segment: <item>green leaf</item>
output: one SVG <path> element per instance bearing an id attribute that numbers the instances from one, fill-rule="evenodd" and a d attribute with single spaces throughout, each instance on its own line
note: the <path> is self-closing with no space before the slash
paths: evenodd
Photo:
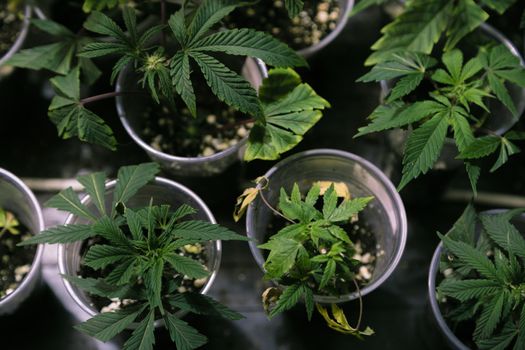
<path id="1" fill-rule="evenodd" d="M 423 80 L 424 76 L 423 74 L 412 74 L 403 77 L 398 80 L 395 84 L 388 96 L 386 100 L 387 103 L 391 103 L 396 100 L 409 94 L 417 88 Z"/>
<path id="2" fill-rule="evenodd" d="M 244 318 L 244 316 L 232 310 L 211 298 L 205 295 L 197 293 L 186 292 L 177 294 L 172 297 L 170 297 L 168 301 L 172 307 L 198 314 L 225 318 L 231 320 L 239 320 Z"/>
<path id="3" fill-rule="evenodd" d="M 263 32 L 253 30 L 253 29 L 242 28 L 242 29 L 223 30 L 208 36 L 196 42 L 189 46 L 189 51 L 202 52 L 210 51 L 213 52 L 224 52 L 228 54 L 253 57 L 257 57 L 267 64 L 277 67 L 307 66 L 306 60 L 285 44 L 276 39 L 270 35 Z"/>
<path id="4" fill-rule="evenodd" d="M 59 74 L 67 74 L 70 70 L 71 66 L 71 62 L 74 56 L 75 43 L 71 41 L 63 41 L 55 43 L 49 44 L 21 50 L 10 58 L 6 63 L 16 67 L 32 69 L 35 70 L 46 69 Z"/>
<path id="5" fill-rule="evenodd" d="M 446 0 L 429 0 L 425 1 L 412 1 L 407 4 L 404 12 L 393 21 L 382 29 L 383 36 L 371 47 L 375 52 L 365 62 L 366 65 L 372 65 L 390 58 L 392 53 L 396 53 L 409 51 L 430 54 L 434 45 L 439 39 L 449 24 L 454 1 Z"/>
<path id="6" fill-rule="evenodd" d="M 302 83 L 300 75 L 291 68 L 274 68 L 269 70 L 268 75 L 263 81 L 263 83 L 259 88 L 259 99 L 265 104 L 275 102 L 283 98 L 291 92 L 296 87 Z"/>
<path id="7" fill-rule="evenodd" d="M 277 159 L 279 155 L 295 147 L 302 139 L 304 134 L 319 121 L 322 116 L 321 110 L 330 106 L 328 102 L 316 94 L 314 90 L 307 84 L 296 85 L 299 76 L 280 70 L 271 70 L 269 78 L 265 79 L 262 87 L 263 91 L 268 91 L 270 86 L 275 87 L 277 82 L 282 82 L 284 88 L 294 88 L 285 95 L 283 89 L 279 89 L 278 96 L 284 96 L 276 100 L 277 95 L 265 98 L 271 101 L 263 106 L 265 121 L 259 120 L 251 130 L 248 146 L 244 156 L 247 161 L 255 159 L 264 159 L 268 160 Z M 278 78 L 271 78 L 275 74 Z"/>
<path id="8" fill-rule="evenodd" d="M 500 292 L 492 297 L 489 302 L 485 304 L 480 316 L 477 320 L 476 324 L 476 328 L 473 336 L 475 340 L 487 339 L 491 336 L 499 323 L 506 297 L 505 291 Z"/>
<path id="9" fill-rule="evenodd" d="M 109 17 L 101 12 L 95 11 L 90 15 L 84 23 L 84 28 L 92 32 L 103 35 L 106 35 L 116 39 L 117 42 L 129 44 L 129 39 L 119 26 Z"/>
<path id="10" fill-rule="evenodd" d="M 475 198 L 477 195 L 477 183 L 480 175 L 481 169 L 479 166 L 473 165 L 473 164 L 469 162 L 465 162 L 466 169 L 474 196 Z"/>
<path id="11" fill-rule="evenodd" d="M 35 235 L 28 239 L 23 241 L 18 244 L 20 246 L 45 243 L 51 244 L 60 243 L 70 243 L 84 240 L 91 237 L 95 236 L 96 234 L 92 229 L 90 225 L 62 225 L 64 226 L 59 226 L 42 231 L 40 234 Z"/>
<path id="12" fill-rule="evenodd" d="M 127 0 L 84 0 L 84 2 L 82 8 L 84 12 L 88 13 L 94 10 L 100 11 L 106 8 L 110 9 L 114 7 L 118 4 L 122 4 Z"/>
<path id="13" fill-rule="evenodd" d="M 51 79 L 50 80 L 54 90 L 58 94 L 76 101 L 80 101 L 80 80 L 79 76 L 80 72 L 78 67 L 69 72 L 66 76 L 57 76 Z"/>
<path id="14" fill-rule="evenodd" d="M 73 32 L 63 25 L 48 19 L 42 20 L 44 19 L 36 19 L 31 19 L 31 24 L 43 31 L 53 36 L 56 36 L 61 38 L 68 37 L 74 37 L 75 35 Z"/>
<path id="15" fill-rule="evenodd" d="M 414 75 L 422 79 L 427 69 L 433 67 L 437 62 L 435 59 L 427 55 L 408 51 L 397 54 L 392 54 L 386 61 L 378 63 L 372 68 L 370 72 L 358 79 L 357 82 L 369 82 L 373 81 L 378 82 L 384 80 L 390 80 L 402 77 Z"/>
<path id="16" fill-rule="evenodd" d="M 197 330 L 175 316 L 167 312 L 164 318 L 166 326 L 167 327 L 172 341 L 175 342 L 176 348 L 179 350 L 188 350 L 195 349 L 207 343 L 207 339 L 204 335 L 200 334 Z"/>
<path id="17" fill-rule="evenodd" d="M 247 81 L 236 73 L 232 71 L 216 59 L 208 55 L 198 52 L 189 52 L 190 56 L 197 62 L 209 86 L 215 95 L 222 101 L 234 107 L 240 111 L 258 117 L 262 115 L 262 109 L 255 90 Z"/>
<path id="18" fill-rule="evenodd" d="M 323 206 L 322 211 L 324 219 L 325 218 L 330 218 L 334 212 L 337 206 L 338 196 L 335 190 L 333 182 L 328 189 L 326 191 L 323 196 Z"/>
<path id="19" fill-rule="evenodd" d="M 134 240 L 141 241 L 144 237 L 142 228 L 143 228 L 141 220 L 138 214 L 132 210 L 126 207 L 124 216 L 125 215 L 128 227 Z"/>
<path id="20" fill-rule="evenodd" d="M 314 297 L 312 289 L 305 285 L 302 285 L 304 297 L 305 305 L 308 319 L 310 322 L 313 314 L 314 306 Z"/>
<path id="21" fill-rule="evenodd" d="M 508 161 L 508 157 L 512 155 L 520 152 L 520 149 L 518 147 L 508 140 L 506 138 L 502 137 L 501 139 L 500 137 L 501 142 L 500 147 L 500 152 L 498 157 L 495 163 L 491 169 L 490 168 L 490 172 L 494 172 L 498 169 Z"/>
<path id="22" fill-rule="evenodd" d="M 525 240 L 513 224 L 509 221 L 511 217 L 508 212 L 498 214 L 490 214 L 480 215 L 481 221 L 486 232 L 493 241 L 506 251 L 510 252 L 525 259 Z"/>
<path id="23" fill-rule="evenodd" d="M 155 319 L 155 315 L 154 310 L 150 310 L 147 316 L 141 321 L 136 329 L 132 333 L 128 340 L 124 343 L 123 350 L 153 350 L 153 346 L 155 343 L 154 332 L 155 328 L 154 323 Z"/>
<path id="24" fill-rule="evenodd" d="M 299 300 L 304 293 L 304 289 L 302 284 L 293 284 L 293 285 L 286 287 L 283 292 L 278 299 L 275 307 L 270 311 L 269 317 L 271 318 L 278 314 L 290 309 L 297 304 Z"/>
<path id="25" fill-rule="evenodd" d="M 496 281 L 500 280 L 494 265 L 485 254 L 469 244 L 459 241 L 455 241 L 446 236 L 439 235 L 446 249 L 456 256 L 467 266 L 475 270 L 488 279 Z"/>
<path id="26" fill-rule="evenodd" d="M 364 209 L 370 201 L 374 199 L 374 197 L 360 197 L 350 200 L 346 200 L 342 202 L 338 208 L 333 211 L 331 215 L 326 218 L 332 222 L 336 222 L 347 221 L 353 216 Z"/>
<path id="27" fill-rule="evenodd" d="M 60 191 L 60 193 L 54 196 L 45 203 L 45 206 L 55 208 L 59 210 L 66 211 L 80 217 L 91 220 L 96 220 L 97 218 L 89 211 L 85 205 L 81 203 L 77 195 L 71 187 L 67 188 L 67 189 Z"/>
<path id="28" fill-rule="evenodd" d="M 413 179 L 417 178 L 420 174 L 424 174 L 431 169 L 436 160 L 437 160 L 445 140 L 448 127 L 446 118 L 436 115 L 414 131 L 408 138 L 403 161 L 403 175 L 398 188 L 400 190 L 408 184 Z"/>
<path id="29" fill-rule="evenodd" d="M 264 113 L 268 122 L 270 116 L 276 116 L 294 112 L 309 111 L 322 109 L 330 107 L 330 103 L 318 95 L 316 93 L 308 84 L 304 83 L 297 86 L 288 94 L 283 98 L 275 102 L 265 105 L 264 106 Z"/>
<path id="30" fill-rule="evenodd" d="M 386 3 L 390 0 L 361 0 L 357 2 L 356 3 L 352 9 L 350 16 L 353 16 L 372 6 L 377 5 L 381 5 Z"/>
<path id="31" fill-rule="evenodd" d="M 120 43 L 104 42 L 93 42 L 89 43 L 82 47 L 78 54 L 80 57 L 93 58 L 114 54 L 124 54 L 128 51 L 128 47 Z"/>
<path id="32" fill-rule="evenodd" d="M 476 342 L 480 350 L 502 350 L 509 349 L 508 345 L 509 346 L 518 333 L 516 327 L 512 321 L 508 320 L 502 328 L 501 331 L 498 331 L 498 335 L 493 335 L 490 339 L 481 340 Z M 518 340 L 515 345 L 514 349 L 517 350 L 521 349 L 520 345 L 518 345 Z"/>
<path id="33" fill-rule="evenodd" d="M 172 82 L 177 92 L 181 97 L 192 114 L 195 118 L 197 114 L 196 99 L 195 94 L 190 76 L 191 72 L 189 60 L 189 56 L 185 53 L 179 51 L 172 59 L 170 66 L 170 74 L 172 78 Z"/>
<path id="34" fill-rule="evenodd" d="M 453 20 L 447 30 L 447 34 L 448 38 L 444 50 L 447 51 L 455 47 L 458 42 L 468 34 L 477 28 L 489 18 L 489 15 L 477 4 L 472 0 L 460 0 L 454 8 Z"/>
<path id="35" fill-rule="evenodd" d="M 148 183 L 153 180 L 160 169 L 159 165 L 156 163 L 143 163 L 138 165 L 126 166 L 120 168 L 118 172 L 117 181 L 115 188 L 113 200 L 113 209 L 117 203 L 125 203 L 139 191 L 143 187 Z"/>
<path id="36" fill-rule="evenodd" d="M 333 259 L 329 259 L 327 263 L 322 276 L 318 289 L 321 290 L 326 287 L 332 278 L 335 274 L 336 268 L 336 263 Z"/>
<path id="37" fill-rule="evenodd" d="M 303 8 L 305 3 L 301 0 L 284 0 L 285 6 L 288 12 L 289 17 L 292 18 L 297 16 Z"/>
<path id="38" fill-rule="evenodd" d="M 503 14 L 511 5 L 515 3 L 515 0 L 481 0 L 482 3 L 487 6 L 496 11 L 500 14 Z"/>
<path id="39" fill-rule="evenodd" d="M 204 0 L 198 7 L 188 28 L 189 44 L 191 46 L 195 42 L 202 38 L 211 28 L 225 17 L 237 7 L 246 4 L 236 0 Z"/>
<path id="40" fill-rule="evenodd" d="M 444 106 L 436 101 L 427 100 L 416 102 L 406 107 L 403 106 L 401 102 L 397 102 L 390 104 L 378 106 L 368 118 L 372 120 L 368 126 L 359 128 L 357 134 L 353 137 L 359 137 L 371 133 L 399 127 L 411 124 L 442 111 Z"/>
<path id="41" fill-rule="evenodd" d="M 299 251 L 302 247 L 301 243 L 292 239 L 282 238 L 274 239 L 264 244 L 257 246 L 262 249 L 269 249 L 270 252 L 264 266 L 266 273 L 266 277 L 270 278 L 279 278 L 292 269 L 292 268 L 295 263 L 296 257 Z"/>
<path id="42" fill-rule="evenodd" d="M 131 257 L 133 256 L 129 250 L 119 247 L 112 246 L 110 245 L 98 244 L 91 247 L 88 251 L 84 259 L 84 264 L 96 270 L 98 270 L 107 267 L 107 266 Z"/>
<path id="43" fill-rule="evenodd" d="M 85 278 L 73 276 L 62 275 L 62 278 L 66 279 L 66 280 L 90 294 L 106 298 L 115 298 L 124 299 L 127 295 L 132 287 L 128 285 L 122 286 L 115 286 L 108 283 L 102 279 L 89 278 Z"/>
<path id="44" fill-rule="evenodd" d="M 491 280 L 475 279 L 469 280 L 445 280 L 446 282 L 442 283 L 439 288 L 439 292 L 459 300 L 461 303 L 471 299 L 479 299 L 486 296 L 498 293 L 501 289 L 501 285 L 497 282 Z"/>
<path id="45" fill-rule="evenodd" d="M 454 138 L 457 146 L 460 152 L 464 152 L 473 141 L 474 143 L 474 135 L 468 121 L 463 115 L 455 114 L 452 120 L 452 125 L 454 132 Z"/>
<path id="46" fill-rule="evenodd" d="M 172 231 L 173 236 L 180 239 L 184 239 L 193 240 L 193 242 L 219 240 L 240 240 L 245 241 L 249 239 L 245 236 L 240 235 L 231 230 L 217 224 L 213 224 L 209 222 L 196 220 L 188 220 L 174 225 Z"/>
<path id="47" fill-rule="evenodd" d="M 150 265 L 148 269 L 145 274 L 144 279 L 149 300 L 152 308 L 159 307 L 163 314 L 162 295 L 162 278 L 165 264 L 163 259 L 152 259 L 151 257 L 149 261 Z"/>
<path id="48" fill-rule="evenodd" d="M 514 116 L 517 116 L 517 111 L 514 103 L 507 89 L 501 80 L 493 73 L 487 74 L 489 85 L 491 89 L 495 94 L 500 101 L 505 105 Z"/>
<path id="49" fill-rule="evenodd" d="M 87 109 L 81 107 L 77 109 L 78 113 L 77 120 L 78 132 L 78 136 L 81 141 L 85 141 L 94 144 L 100 145 L 111 150 L 116 150 L 116 140 L 111 129 L 99 116 Z"/>
<path id="50" fill-rule="evenodd" d="M 120 286 L 129 284 L 136 270 L 137 263 L 137 259 L 133 258 L 125 260 L 114 268 L 105 279 L 107 283 Z"/>
<path id="51" fill-rule="evenodd" d="M 193 278 L 199 278 L 208 277 L 209 273 L 202 264 L 195 260 L 194 259 L 176 254 L 170 254 L 165 256 L 164 255 L 164 259 L 177 271 L 188 277 Z"/>
<path id="52" fill-rule="evenodd" d="M 102 217 L 106 213 L 105 202 L 105 183 L 106 177 L 104 172 L 96 172 L 88 175 L 84 175 L 77 177 L 77 181 L 83 185 L 85 190 L 98 209 Z"/>
<path id="53" fill-rule="evenodd" d="M 446 236 L 453 240 L 463 242 L 472 246 L 476 245 L 475 244 L 477 214 L 472 204 L 470 202 L 458 220 L 454 224 L 452 228 L 447 232 Z"/>
<path id="54" fill-rule="evenodd" d="M 501 142 L 501 137 L 492 135 L 488 136 L 477 138 L 472 142 L 459 154 L 458 158 L 463 159 L 475 159 L 479 158 L 484 157 L 496 151 Z"/>
<path id="55" fill-rule="evenodd" d="M 107 342 L 125 329 L 135 321 L 135 320 L 145 308 L 147 306 L 131 306 L 115 312 L 100 313 L 85 322 L 73 327 L 77 330 L 102 341 Z"/>
<path id="56" fill-rule="evenodd" d="M 184 8 L 177 11 L 169 17 L 168 23 L 173 33 L 175 38 L 179 44 L 183 47 L 185 47 L 188 39 L 188 35 L 185 20 L 184 12 Z"/>

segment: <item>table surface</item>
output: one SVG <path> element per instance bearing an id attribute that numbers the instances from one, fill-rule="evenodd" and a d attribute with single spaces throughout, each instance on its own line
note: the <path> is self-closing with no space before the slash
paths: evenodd
<path id="1" fill-rule="evenodd" d="M 247 317 L 242 321 L 232 321 L 187 316 L 187 320 L 210 338 L 206 349 L 351 349 L 445 349 L 429 310 L 427 284 L 428 269 L 433 252 L 438 242 L 436 231 L 445 232 L 460 214 L 466 203 L 459 198 L 469 187 L 463 169 L 453 172 L 433 172 L 409 185 L 401 194 L 405 202 L 409 222 L 408 239 L 403 258 L 392 276 L 379 288 L 364 298 L 364 324 L 372 327 L 377 333 L 363 341 L 339 334 L 327 328 L 318 314 L 308 323 L 303 307 L 298 307 L 269 321 L 262 310 L 260 295 L 265 288 L 262 275 L 245 243 L 224 242 L 221 268 L 210 294 Z M 93 106 L 113 128 L 120 145 L 117 152 L 111 152 L 72 140 L 60 140 L 45 114 L 51 94 L 47 73 L 18 70 L 0 83 L 1 120 L 0 133 L 1 150 L 0 165 L 23 178 L 48 179 L 52 178 L 71 179 L 81 173 L 103 170 L 114 175 L 119 166 L 148 160 L 144 152 L 130 140 L 120 124 L 112 100 L 101 102 Z M 390 151 L 382 134 L 356 140 L 352 137 L 378 102 L 379 88 L 377 84 L 361 84 L 354 81 L 367 71 L 362 65 L 369 52 L 369 47 L 378 38 L 380 28 L 389 20 L 383 12 L 374 8 L 352 19 L 337 40 L 310 61 L 310 69 L 301 71 L 307 82 L 332 104 L 321 121 L 290 154 L 312 148 L 336 148 L 362 155 L 382 168 L 395 181 L 399 180 L 400 162 Z M 80 334 L 72 328 L 76 321 L 70 311 L 76 307 L 64 292 L 56 267 L 56 248 L 47 247 L 44 261 L 44 283 L 14 315 L 0 317 L 0 334 L 3 350 L 119 349 L 119 342 L 102 344 Z M 246 164 L 235 164 L 222 175 L 201 179 L 173 178 L 189 187 L 204 199 L 220 223 L 240 233 L 245 232 L 244 223 L 234 223 L 231 215 L 236 196 L 255 178 L 271 167 L 275 162 L 256 162 Z M 524 195 L 525 158 L 518 155 L 496 175 L 483 172 L 479 190 L 487 192 L 485 207 L 479 204 L 478 209 L 504 205 L 494 193 Z M 44 212 L 47 227 L 63 223 L 64 215 L 46 208 Z M 174 349 L 165 331 L 157 333 L 157 349 Z M 345 303 L 347 314 L 355 317 L 358 303 Z M 109 91 L 108 81 L 100 81 L 93 89 L 97 92 Z M 42 203 L 54 193 L 35 192 Z M 511 32 L 513 40 L 521 38 Z M 101 63 L 107 69 L 110 62 Z"/>

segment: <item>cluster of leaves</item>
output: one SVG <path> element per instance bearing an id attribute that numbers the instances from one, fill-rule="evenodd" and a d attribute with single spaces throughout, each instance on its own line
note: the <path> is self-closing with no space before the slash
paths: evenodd
<path id="1" fill-rule="evenodd" d="M 278 204 L 278 211 L 291 223 L 275 234 L 265 243 L 258 247 L 270 251 L 264 265 L 266 279 L 274 280 L 285 288 L 275 301 L 275 305 L 268 314 L 270 318 L 296 305 L 300 299 L 304 298 L 308 319 L 312 317 L 314 306 L 314 293 L 329 295 L 338 295 L 349 286 L 353 286 L 354 276 L 353 268 L 358 262 L 352 258 L 354 251 L 353 243 L 342 226 L 349 223 L 368 203 L 373 197 L 345 199 L 338 205 L 338 195 L 332 183 L 322 196 L 322 210 L 315 207 L 321 196 L 321 186 L 316 183 L 310 188 L 304 200 L 297 184 L 294 184 L 290 197 L 282 187 Z M 332 328 L 339 330 L 345 329 L 345 333 L 357 336 L 370 335 L 374 332 L 369 328 L 363 331 L 350 327 L 346 321 L 337 328 L 329 323 Z M 333 311 L 336 320 L 343 320 L 338 315 L 342 312 L 336 307 Z M 320 311 L 325 319 L 330 320 L 322 305 Z"/>
<path id="2" fill-rule="evenodd" d="M 1 208 L 0 209 L 0 238 L 7 232 L 8 232 L 13 235 L 16 235 L 20 233 L 19 228 L 18 230 L 19 223 L 16 217 L 13 213 L 10 212 Z"/>
<path id="3" fill-rule="evenodd" d="M 522 133 L 511 132 L 504 135 L 499 135 L 482 127 L 491 116 L 490 99 L 496 99 L 507 108 L 514 118 L 520 117 L 506 84 L 514 84 L 522 88 L 525 87 L 525 70 L 521 65 L 519 58 L 515 56 L 503 45 L 480 47 L 477 55 L 465 62 L 463 54 L 459 49 L 452 49 L 443 53 L 440 64 L 432 57 L 423 53 L 415 52 L 391 53 L 388 59 L 376 64 L 371 71 L 358 80 L 364 82 L 388 80 L 395 82 L 383 104 L 377 107 L 369 117 L 370 125 L 360 128 L 356 137 L 374 132 L 403 127 L 410 127 L 414 130 L 409 136 L 405 147 L 403 163 L 403 175 L 398 188 L 401 189 L 414 179 L 430 170 L 438 159 L 448 133 L 453 133 L 454 140 L 459 152 L 458 158 L 464 159 L 474 192 L 481 169 L 473 160 L 489 155 L 500 146 L 500 156 L 490 171 L 494 171 L 507 161 L 509 156 L 520 151 L 511 141 L 525 138 Z M 489 133 L 489 136 L 475 137 Z"/>
<path id="4" fill-rule="evenodd" d="M 35 69 L 48 69 L 60 75 L 51 80 L 56 95 L 49 108 L 49 117 L 56 125 L 60 136 L 64 138 L 77 137 L 82 140 L 114 150 L 117 143 L 112 132 L 103 119 L 84 106 L 98 99 L 80 97 L 81 82 L 92 83 L 101 74 L 90 59 L 111 55 L 118 58 L 112 70 L 111 84 L 125 67 L 132 66 L 139 73 L 142 87 L 147 89 L 157 103 L 167 103 L 174 107 L 174 94 L 179 95 L 193 116 L 197 115 L 197 97 L 194 91 L 194 77 L 199 69 L 212 92 L 222 101 L 240 111 L 254 117 L 257 122 L 246 159 L 276 159 L 282 153 L 292 148 L 302 139 L 302 135 L 317 122 L 322 115 L 320 110 L 328 106 L 327 102 L 316 95 L 309 85 L 302 84 L 299 76 L 291 70 L 277 70 L 270 81 L 265 81 L 264 94 L 259 98 L 255 89 L 241 76 L 210 54 L 218 53 L 259 58 L 269 65 L 284 68 L 307 65 L 305 60 L 291 49 L 268 34 L 250 29 L 217 30 L 222 19 L 237 7 L 249 3 L 232 0 L 205 0 L 196 6 L 183 6 L 168 19 L 169 30 L 162 24 L 151 27 L 139 34 L 135 9 L 126 6 L 122 8 L 124 29 L 104 13 L 93 11 L 83 26 L 86 30 L 106 37 L 98 41 L 74 34 L 62 26 L 51 21 L 36 20 L 34 25 L 50 34 L 63 39 L 59 42 L 24 50 L 14 56 L 10 63 L 16 66 Z M 87 10 L 97 9 L 116 4 L 116 1 L 86 1 Z M 302 2 L 286 1 L 288 8 L 302 7 Z M 170 36 L 167 44 L 157 37 L 166 35 L 166 30 Z"/>
<path id="5" fill-rule="evenodd" d="M 154 342 L 155 319 L 162 318 L 173 342 L 179 350 L 194 349 L 206 343 L 207 338 L 180 318 L 180 311 L 213 316 L 220 316 L 235 320 L 243 317 L 208 297 L 195 292 L 181 293 L 177 292 L 184 276 L 192 278 L 204 278 L 210 274 L 202 264 L 190 257 L 178 253 L 184 246 L 216 240 L 245 240 L 247 239 L 217 224 L 191 219 L 191 215 L 197 212 L 185 203 L 174 211 L 167 205 L 150 205 L 143 208 L 129 208 L 125 204 L 145 185 L 153 179 L 160 169 L 153 162 L 138 165 L 123 167 L 119 170 L 117 182 L 112 195 L 105 191 L 105 173 L 96 173 L 79 177 L 78 181 L 84 186 L 94 206 L 93 210 L 80 201 L 71 188 L 63 191 L 48 201 L 45 205 L 69 212 L 90 223 L 87 224 L 69 224 L 50 229 L 25 241 L 21 245 L 44 243 L 67 243 L 97 238 L 97 242 L 91 245 L 84 256 L 83 264 L 99 272 L 100 278 L 83 278 L 75 276 L 65 276 L 69 281 L 90 294 L 107 298 L 130 299 L 135 302 L 115 312 L 100 313 L 75 328 L 102 341 L 108 341 L 135 322 L 137 326 L 125 343 L 123 350 L 152 349 Z"/>
<path id="6" fill-rule="evenodd" d="M 448 311 L 445 317 L 456 326 L 465 321 L 476 321 L 472 339 L 480 349 L 512 349 L 516 350 L 525 348 L 525 240 L 522 234 L 511 222 L 515 216 L 523 213 L 525 209 L 511 210 L 499 213 L 484 213 L 477 215 L 473 207 L 469 205 L 460 218 L 446 235 L 440 235 L 445 250 L 441 258 L 440 270 L 448 272 L 437 288 L 438 300 L 446 299 L 446 307 Z"/>

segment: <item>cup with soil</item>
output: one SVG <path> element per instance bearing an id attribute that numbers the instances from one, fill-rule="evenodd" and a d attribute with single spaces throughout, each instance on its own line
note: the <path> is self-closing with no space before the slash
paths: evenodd
<path id="1" fill-rule="evenodd" d="M 201 76 L 196 76 L 194 87 L 197 98 L 197 118 L 193 117 L 180 99 L 176 99 L 175 108 L 166 103 L 157 104 L 148 94 L 123 94 L 116 98 L 117 110 L 124 128 L 136 143 L 145 150 L 150 157 L 174 175 L 181 176 L 209 176 L 221 173 L 230 165 L 243 157 L 245 144 L 252 124 L 249 118 L 218 100 L 213 94 Z M 256 90 L 267 75 L 267 70 L 263 62 L 257 59 L 248 58 L 243 62 L 235 60 L 233 65 Z M 135 91 L 143 91 L 138 81 L 138 75 L 129 66 L 119 75 L 116 92 Z"/>
<path id="2" fill-rule="evenodd" d="M 352 281 L 338 286 L 338 290 L 329 294 L 320 294 L 313 296 L 316 302 L 330 304 L 354 300 L 369 293 L 381 285 L 391 274 L 400 260 L 405 246 L 407 231 L 407 224 L 404 206 L 394 186 L 378 168 L 364 159 L 348 152 L 329 149 L 318 149 L 299 153 L 280 162 L 266 173 L 267 185 L 263 191 L 266 200 L 271 207 L 277 207 L 280 189 L 284 188 L 289 194 L 295 182 L 304 194 L 315 182 L 322 181 L 344 184 L 353 198 L 364 197 L 374 197 L 364 210 L 359 213 L 358 220 L 347 224 L 344 228 L 355 245 L 355 252 L 351 258 L 360 261 L 354 268 L 355 278 L 359 285 L 359 291 Z M 246 228 L 248 236 L 252 239 L 249 243 L 252 254 L 262 270 L 265 260 L 263 252 L 257 246 L 267 241 L 270 236 L 282 228 L 284 224 L 264 202 L 259 196 L 248 208 L 247 213 Z"/>
<path id="3" fill-rule="evenodd" d="M 433 254 L 428 275 L 428 295 L 433 322 L 437 327 L 441 333 L 444 339 L 451 349 L 458 350 L 466 350 L 478 348 L 472 339 L 472 335 L 476 326 L 473 319 L 466 319 L 454 326 L 447 320 L 446 316 L 453 308 L 458 309 L 459 301 L 449 298 L 439 299 L 435 289 L 445 277 L 454 273 L 448 268 L 446 263 L 448 259 L 442 242 L 440 242 Z M 525 213 L 512 218 L 511 222 L 521 233 L 525 232 Z M 507 210 L 502 209 L 495 209 L 482 212 L 480 215 L 484 215 L 501 214 Z M 481 228 L 479 221 L 476 225 L 476 233 L 479 240 Z M 495 255 L 487 253 L 487 256 Z M 512 346 L 507 348 L 512 350 Z"/>
<path id="4" fill-rule="evenodd" d="M 32 11 L 30 5 L 20 6 L 14 9 L 9 4 L 7 0 L 0 0 L 0 67 L 22 47 L 29 29 L 31 14 Z M 0 77 L 5 74 L 0 68 Z"/>
<path id="5" fill-rule="evenodd" d="M 525 110 L 525 89 L 513 84 L 507 83 L 506 87 L 516 107 L 517 113 L 515 117 L 498 99 L 492 98 L 487 101 L 487 107 L 491 112 L 490 114 L 479 107 L 473 106 L 471 113 L 480 119 L 485 121 L 481 127 L 485 130 L 498 135 L 502 135 L 513 127 L 517 122 Z M 479 30 L 472 33 L 461 42 L 459 46 L 465 54 L 464 62 L 476 55 L 478 46 L 493 42 L 504 45 L 514 56 L 518 57 L 522 65 L 524 65 L 524 61 L 517 48 L 503 34 L 493 27 L 487 24 L 482 24 Z M 457 159 L 458 151 L 454 140 L 450 135 L 446 139 L 439 157 L 434 166 L 434 170 L 454 170 L 463 165 L 463 160 Z M 387 132 L 387 138 L 392 148 L 398 157 L 402 158 L 405 145 L 410 130 L 399 129 L 395 129 Z M 380 85 L 381 89 L 381 103 L 389 93 L 393 85 L 394 81 L 381 81 Z M 429 82 L 423 82 L 420 88 L 416 90 L 417 97 L 422 97 L 427 98 L 427 93 L 433 89 Z"/>
<path id="6" fill-rule="evenodd" d="M 251 28 L 271 34 L 287 44 L 305 57 L 312 56 L 333 41 L 341 32 L 344 28 L 354 4 L 354 0 L 305 0 L 303 9 L 298 16 L 290 19 L 283 0 L 262 0 L 253 5 L 240 7 L 227 17 L 225 24 L 227 28 Z"/>
<path id="7" fill-rule="evenodd" d="M 38 233 L 45 228 L 42 213 L 38 202 L 33 194 L 23 182 L 12 174 L 0 168 L 0 292 L 0 315 L 13 313 L 17 308 L 32 292 L 40 281 L 40 267 L 43 251 L 43 245 L 18 247 L 18 243 Z M 8 223 L 5 227 L 2 223 Z"/>
<path id="8" fill-rule="evenodd" d="M 203 201 L 194 193 L 186 187 L 173 181 L 158 177 L 154 181 L 141 188 L 127 203 L 127 208 L 140 208 L 148 206 L 152 197 L 154 205 L 169 205 L 173 210 L 183 204 L 187 204 L 197 210 L 196 214 L 189 215 L 190 220 L 203 220 L 216 224 L 214 216 Z M 210 272 L 209 276 L 203 279 L 191 279 L 181 275 L 173 276 L 173 280 L 180 284 L 179 293 L 195 291 L 206 294 L 211 287 L 219 269 L 222 249 L 220 240 L 201 244 L 189 245 L 180 249 L 179 254 L 195 259 L 205 265 Z M 67 279 L 63 279 L 66 289 L 78 306 L 74 315 L 78 320 L 83 322 L 99 313 L 119 309 L 129 304 L 131 300 L 107 299 L 93 296 L 71 283 Z M 96 278 L 103 276 L 104 270 L 95 271 L 81 263 L 90 245 L 101 242 L 91 239 L 68 244 L 60 244 L 59 249 L 59 270 L 62 275 L 71 276 L 92 277 Z M 116 181 L 107 182 L 105 195 L 107 208 L 111 207 L 111 200 Z M 84 221 L 71 214 L 64 224 L 80 224 Z M 88 195 L 81 200 L 88 208 L 95 207 Z"/>

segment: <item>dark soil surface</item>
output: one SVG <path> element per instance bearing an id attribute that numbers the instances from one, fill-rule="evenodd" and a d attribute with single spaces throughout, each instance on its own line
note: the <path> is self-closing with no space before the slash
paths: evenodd
<path id="1" fill-rule="evenodd" d="M 232 28 L 247 27 L 269 33 L 286 43 L 291 47 L 297 50 L 305 48 L 316 44 L 336 28 L 339 17 L 342 10 L 337 1 L 327 0 L 308 0 L 304 1 L 304 8 L 296 18 L 290 19 L 284 5 L 284 0 L 263 0 L 252 6 L 242 7 L 233 12 L 225 21 L 227 27 Z"/>
<path id="2" fill-rule="evenodd" d="M 21 14 L 12 12 L 8 10 L 7 1 L 5 0 L 1 0 L 0 3 L 0 57 L 4 55 L 9 50 L 16 40 L 22 25 L 22 19 Z"/>
<path id="3" fill-rule="evenodd" d="M 24 278 L 30 270 L 35 254 L 37 247 L 36 245 L 17 247 L 16 245 L 20 242 L 32 236 L 32 235 L 24 225 L 18 226 L 19 234 L 14 235 L 6 231 L 0 238 L 0 299 L 10 294 L 20 285 Z"/>

